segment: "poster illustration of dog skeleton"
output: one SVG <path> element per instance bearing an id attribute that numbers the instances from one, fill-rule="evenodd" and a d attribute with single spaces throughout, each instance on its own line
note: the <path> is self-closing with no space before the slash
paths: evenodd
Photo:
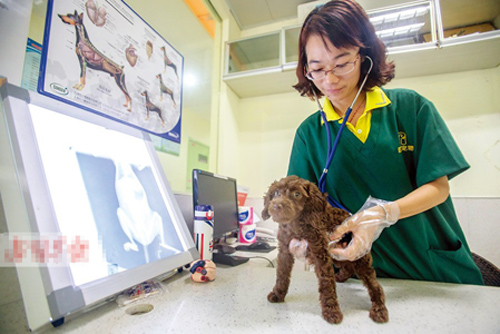
<path id="1" fill-rule="evenodd" d="M 169 140 L 180 143 L 181 125 L 183 58 L 175 49 L 121 0 L 50 0 L 48 5 L 47 22 L 42 58 L 41 75 L 38 89 L 40 93 L 139 128 Z"/>

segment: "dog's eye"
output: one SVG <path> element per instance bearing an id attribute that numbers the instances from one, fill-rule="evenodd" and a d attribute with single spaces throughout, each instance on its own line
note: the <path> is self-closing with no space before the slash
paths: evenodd
<path id="1" fill-rule="evenodd" d="M 276 192 L 275 190 L 274 197 L 279 197 L 281 194 L 279 190 L 277 190 Z"/>
<path id="2" fill-rule="evenodd" d="M 294 193 L 294 197 L 296 198 L 300 198 L 301 195 L 300 192 L 299 193 L 298 191 Z"/>

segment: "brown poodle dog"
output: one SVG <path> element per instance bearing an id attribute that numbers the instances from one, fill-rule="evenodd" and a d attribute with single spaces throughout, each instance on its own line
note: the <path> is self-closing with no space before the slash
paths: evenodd
<path id="1" fill-rule="evenodd" d="M 388 321 L 388 311 L 385 306 L 385 298 L 383 290 L 376 279 L 376 273 L 372 266 L 372 256 L 368 254 L 353 262 L 344 261 L 340 262 L 333 260 L 328 251 L 329 240 L 327 235 L 331 232 L 349 216 L 346 211 L 331 207 L 326 200 L 326 195 L 320 192 L 317 186 L 310 182 L 295 176 L 290 176 L 272 183 L 264 199 L 264 208 L 262 214 L 263 219 L 272 219 L 279 224 L 278 235 L 279 248 L 277 263 L 277 274 L 276 283 L 272 291 L 268 295 L 268 301 L 272 303 L 283 302 L 288 291 L 292 269 L 294 262 L 294 256 L 289 249 L 291 239 L 302 239 L 308 242 L 306 257 L 309 262 L 313 264 L 318 280 L 320 299 L 323 318 L 330 323 L 340 323 L 343 317 L 337 300 L 335 280 L 342 282 L 346 280 L 354 274 L 361 280 L 368 290 L 372 304 L 369 316 L 376 322 L 382 323 Z M 333 264 L 342 269 L 335 278 Z M 349 240 L 341 240 L 338 247 L 345 247 Z M 348 234 L 343 239 L 350 238 Z"/>

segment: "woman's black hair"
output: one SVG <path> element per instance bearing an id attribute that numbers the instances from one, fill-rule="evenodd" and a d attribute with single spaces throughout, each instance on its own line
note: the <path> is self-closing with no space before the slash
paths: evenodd
<path id="1" fill-rule="evenodd" d="M 367 72 L 370 64 L 364 59 L 368 55 L 373 61 L 373 68 L 369 75 L 363 90 L 365 91 L 376 86 L 382 86 L 394 78 L 395 67 L 393 63 L 386 60 L 386 47 L 376 34 L 373 26 L 363 8 L 353 0 L 333 0 L 315 8 L 307 17 L 300 32 L 299 39 L 298 62 L 296 72 L 298 83 L 293 86 L 303 96 L 314 98 L 313 89 L 318 97 L 324 96 L 320 90 L 306 78 L 307 65 L 306 44 L 310 36 L 319 34 L 324 40 L 328 40 L 337 48 L 347 48 L 358 47 L 361 58 L 361 72 L 358 87 Z"/>

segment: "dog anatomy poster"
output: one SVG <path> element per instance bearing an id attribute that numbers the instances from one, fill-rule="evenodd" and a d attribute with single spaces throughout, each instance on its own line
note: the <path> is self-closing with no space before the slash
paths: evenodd
<path id="1" fill-rule="evenodd" d="M 182 88 L 183 56 L 123 2 L 118 0 L 50 0 L 48 6 L 40 77 L 38 89 L 40 93 L 139 128 L 169 140 L 180 143 L 181 133 Z"/>

